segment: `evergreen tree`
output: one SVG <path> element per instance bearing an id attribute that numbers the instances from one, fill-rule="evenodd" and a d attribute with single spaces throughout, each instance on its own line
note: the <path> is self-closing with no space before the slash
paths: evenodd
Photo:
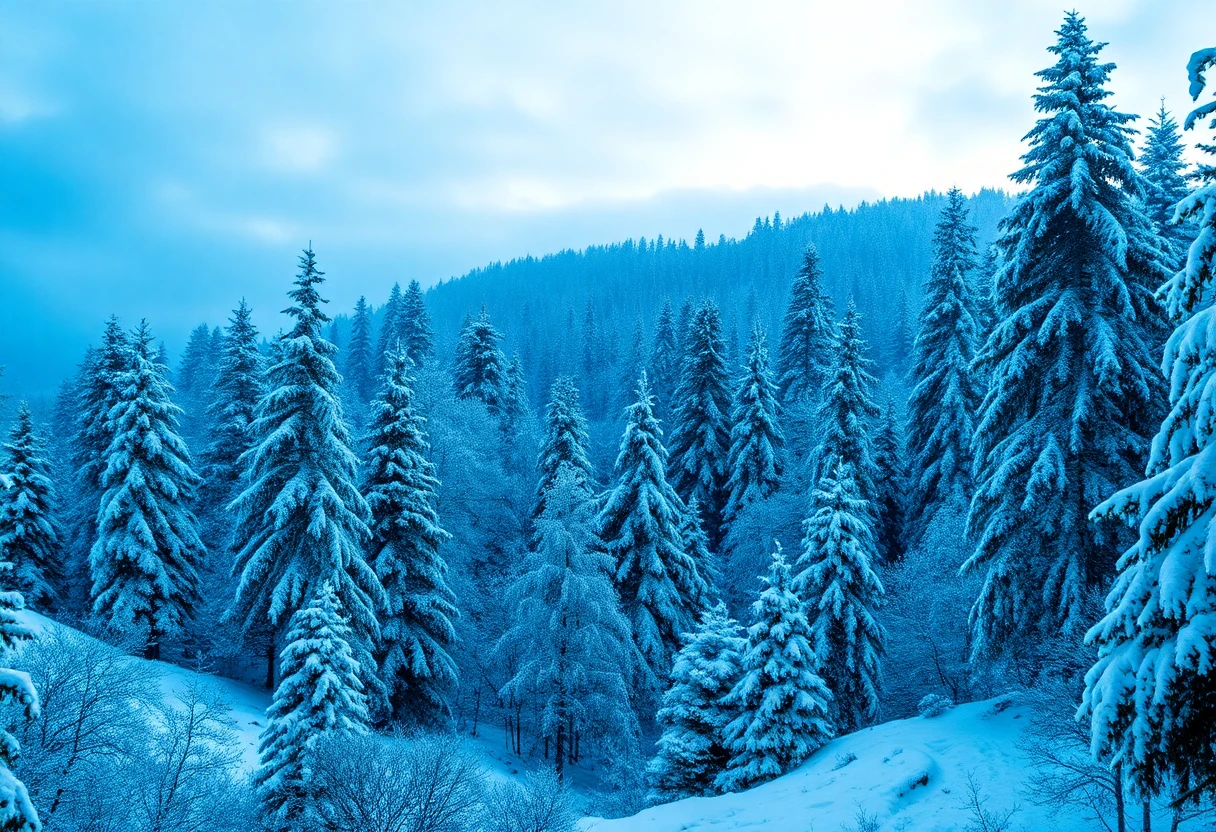
<path id="1" fill-rule="evenodd" d="M 861 335 L 860 317 L 854 304 L 850 299 L 844 320 L 839 324 L 832 368 L 828 376 L 818 415 L 819 427 L 822 437 L 815 471 L 817 479 L 834 472 L 838 465 L 847 467 L 857 486 L 859 497 L 867 503 L 866 513 L 872 518 L 877 503 L 877 481 L 879 474 L 875 464 L 871 425 L 881 412 L 871 397 L 876 381 L 868 370 L 872 362 L 865 356 L 866 347 Z"/>
<path id="2" fill-rule="evenodd" d="M 544 510 L 537 522 L 537 544 L 526 560 L 524 573 L 510 588 L 507 599 L 514 610 L 513 623 L 499 640 L 498 651 L 515 657 L 515 672 L 499 693 L 509 700 L 524 701 L 538 694 L 542 734 L 552 739 L 557 776 L 562 779 L 566 764 L 575 762 L 584 737 L 636 738 L 637 724 L 630 702 L 628 679 L 633 665 L 629 623 L 621 613 L 612 580 L 613 560 L 598 544 L 593 529 L 594 501 L 583 473 L 570 463 L 562 461 L 544 497 Z"/>
<path id="3" fill-rule="evenodd" d="M 612 411 L 609 415 L 614 417 L 625 410 L 632 403 L 633 391 L 636 380 L 647 367 L 647 360 L 644 330 L 640 315 L 635 321 L 629 347 L 622 361 Z"/>
<path id="4" fill-rule="evenodd" d="M 1145 795 L 1175 786 L 1198 802 L 1216 792 L 1216 693 L 1216 643 L 1211 622 L 1216 618 L 1216 558 L 1210 543 L 1213 532 L 1213 424 L 1211 418 L 1216 377 L 1213 290 L 1216 279 L 1216 166 L 1208 165 L 1204 185 L 1181 202 L 1178 211 L 1198 229 L 1183 268 L 1163 287 L 1167 309 L 1179 324 L 1167 344 L 1163 363 L 1169 380 L 1171 408 L 1153 444 L 1146 479 L 1115 494 L 1094 511 L 1096 517 L 1118 516 L 1139 524 L 1139 537 L 1119 562 L 1120 572 L 1108 596 L 1105 617 L 1089 631 L 1088 640 L 1098 646 L 1098 659 L 1088 674 L 1082 708 L 1091 718 L 1093 748 L 1098 757 L 1125 772 Z M 1197 99 L 1205 87 L 1205 71 L 1216 65 L 1215 47 L 1195 53 L 1188 64 L 1192 96 Z M 1187 130 L 1216 111 L 1216 98 L 1198 107 L 1186 120 Z M 1216 158 L 1216 145 L 1207 145 L 1206 151 Z"/>
<path id="5" fill-rule="evenodd" d="M 906 467 L 904 462 L 902 426 L 898 417 L 894 400 L 889 395 L 884 416 L 874 437 L 874 458 L 878 476 L 876 480 L 875 530 L 875 541 L 879 559 L 885 565 L 892 566 L 902 560 L 906 546 L 906 523 L 905 514 L 906 492 Z"/>
<path id="6" fill-rule="evenodd" d="M 498 345 L 503 336 L 492 326 L 488 312 L 483 308 L 477 318 L 468 318 L 460 334 L 455 355 L 454 380 L 457 397 L 461 399 L 477 399 L 484 403 L 492 415 L 501 416 L 506 406 L 509 393 L 509 369 L 506 359 Z"/>
<path id="7" fill-rule="evenodd" d="M 578 390 L 570 378 L 563 376 L 557 378 L 551 387 L 549 403 L 546 412 L 546 433 L 537 463 L 538 479 L 531 517 L 535 523 L 544 514 L 546 494 L 552 489 L 562 465 L 567 465 L 589 490 L 594 484 L 594 471 L 588 455 L 589 440 L 586 421 L 580 407 Z"/>
<path id="8" fill-rule="evenodd" d="M 686 505 L 681 513 L 678 535 L 683 544 L 686 556 L 695 565 L 697 573 L 704 581 L 709 596 L 716 597 L 721 583 L 721 571 L 716 557 L 709 547 L 708 536 L 704 528 L 700 504 L 694 496 Z"/>
<path id="9" fill-rule="evenodd" d="M 682 362 L 682 343 L 670 299 L 666 299 L 656 321 L 650 353 L 648 374 L 653 386 L 655 416 L 661 424 L 671 424 L 672 402 L 679 379 L 679 372 Z M 630 383 L 632 389 L 636 377 Z"/>
<path id="10" fill-rule="evenodd" d="M 793 588 L 806 605 L 818 671 L 834 695 L 833 710 L 835 724 L 842 733 L 850 733 L 872 722 L 877 713 L 880 684 L 880 661 L 884 648 L 885 635 L 874 615 L 883 600 L 884 590 L 874 568 L 876 550 L 868 518 L 868 506 L 859 498 L 848 469 L 839 464 L 834 472 L 822 476 L 812 495 L 810 515 L 803 524 L 805 533 Z"/>
<path id="11" fill-rule="evenodd" d="M 696 313 L 691 323 L 680 383 L 677 389 L 675 423 L 672 431 L 669 476 L 677 492 L 686 499 L 697 498 L 703 508 L 705 525 L 712 546 L 716 546 L 721 536 L 721 523 L 730 439 L 728 377 L 724 358 L 720 313 L 713 301 L 706 301 Z"/>
<path id="12" fill-rule="evenodd" d="M 1173 222 L 1175 208 L 1189 193 L 1185 173 L 1188 166 L 1183 158 L 1183 146 L 1177 124 L 1165 108 L 1163 99 L 1156 117 L 1150 121 L 1143 152 L 1139 162 L 1145 182 L 1145 211 L 1164 244 L 1168 266 L 1172 269 L 1180 268 L 1194 229 Z"/>
<path id="13" fill-rule="evenodd" d="M 361 295 L 356 303 L 351 323 L 351 334 L 344 367 L 344 382 L 353 393 L 358 406 L 363 406 L 370 402 L 375 393 L 375 380 L 377 365 L 372 352 L 372 315 L 365 297 Z"/>
<path id="14" fill-rule="evenodd" d="M 6 575 L 0 575 L 0 581 L 32 601 L 33 605 L 44 611 L 56 605 L 63 580 L 61 543 L 63 536 L 56 514 L 57 501 L 48 463 L 44 457 L 42 440 L 35 432 L 28 404 L 22 401 L 9 440 L 5 445 L 6 456 L 4 473 L 8 480 L 8 488 L 0 488 L 0 562 L 9 564 Z"/>
<path id="15" fill-rule="evenodd" d="M 709 589 L 686 552 L 678 531 L 684 506 L 664 475 L 668 455 L 661 442 L 661 431 L 653 415 L 649 383 L 644 374 L 638 383 L 637 402 L 627 411 L 627 422 L 615 468 L 616 485 L 606 494 L 597 522 L 598 533 L 615 567 L 615 579 L 623 610 L 630 623 L 635 643 L 652 677 L 643 681 L 648 688 L 666 679 L 673 654 L 679 649 L 679 634 L 691 628 Z"/>
<path id="16" fill-rule="evenodd" d="M 725 726 L 725 745 L 731 757 L 727 768 L 715 778 L 715 788 L 723 792 L 743 790 L 791 771 L 832 738 L 834 731 L 828 714 L 832 695 L 816 671 L 816 657 L 811 646 L 809 625 L 801 602 L 791 589 L 790 568 L 777 544 L 768 576 L 760 578 L 764 587 L 752 607 L 754 623 L 749 629 L 747 645 L 742 658 L 743 675 L 721 702 L 737 715 Z"/>
<path id="17" fill-rule="evenodd" d="M 137 633 L 145 639 L 147 658 L 159 658 L 162 638 L 181 630 L 199 601 L 198 570 L 205 553 L 190 506 L 199 478 L 192 468 L 187 447 L 177 432 L 179 408 L 171 402 L 172 387 L 165 378 L 166 367 L 156 362 L 151 331 L 143 321 L 132 338 L 128 369 L 117 377 L 118 399 L 109 416 L 113 435 L 102 483 L 105 489 L 98 516 L 98 535 L 90 554 L 93 612 L 122 631 Z"/>
<path id="18" fill-rule="evenodd" d="M 13 770 L 20 753 L 20 745 L 7 726 L 13 721 L 6 718 L 0 730 L 0 828 L 8 832 L 38 832 L 42 827 L 35 807 L 24 784 L 16 776 Z M 16 706 L 27 723 L 40 717 L 39 696 L 27 672 L 0 666 L 0 704 Z M 20 644 L 31 639 L 34 635 L 14 614 L 24 608 L 24 602 L 20 592 L 0 591 L 0 660 L 7 664 Z M 4 580 L 10 565 L 0 560 L 0 580 Z"/>
<path id="19" fill-rule="evenodd" d="M 321 582 L 330 582 L 355 631 L 355 652 L 362 653 L 377 635 L 375 610 L 383 605 L 383 590 L 363 554 L 371 514 L 355 483 L 357 461 L 338 397 L 340 378 L 331 360 L 336 350 L 320 333 L 326 321 L 317 287 L 324 280 L 311 249 L 304 250 L 287 314 L 296 320 L 291 331 L 278 339 L 268 373 L 268 393 L 260 403 L 252 430 L 257 442 L 241 457 L 246 487 L 233 504 L 237 514 L 236 539 L 241 542 L 233 569 L 240 577 L 232 612 L 247 634 L 270 631 L 267 686 L 273 683 L 274 634 L 316 591 Z"/>
<path id="20" fill-rule="evenodd" d="M 903 380 L 907 375 L 909 368 L 909 362 L 913 354 L 914 342 L 916 333 L 912 313 L 908 305 L 906 292 L 901 288 L 898 294 L 893 317 L 887 336 L 885 347 L 885 369 L 889 371 L 898 379 Z"/>
<path id="21" fill-rule="evenodd" d="M 211 327 L 205 323 L 199 325 L 192 330 L 184 350 L 174 379 L 178 402 L 182 410 L 181 423 L 181 434 L 189 446 L 197 447 L 207 430 L 207 409 L 216 375 L 222 336 L 213 336 Z"/>
<path id="22" fill-rule="evenodd" d="M 259 741 L 259 765 L 254 778 L 265 826 L 271 832 L 288 832 L 325 828 L 323 805 L 326 784 L 313 780 L 313 762 L 319 745 L 332 737 L 367 733 L 368 713 L 351 644 L 353 636 L 332 583 L 325 579 L 317 588 L 317 594 L 291 616 L 281 662 L 281 680 L 267 713 L 267 722 Z"/>
<path id="23" fill-rule="evenodd" d="M 388 353 L 392 351 L 400 339 L 402 330 L 401 319 L 404 307 L 404 301 L 399 284 L 394 283 L 384 309 L 377 342 L 376 361 L 377 374 L 383 373 Z"/>
<path id="24" fill-rule="evenodd" d="M 425 308 L 424 294 L 418 281 L 412 279 L 403 298 L 399 323 L 399 336 L 409 358 L 415 366 L 421 365 L 433 352 L 434 337 L 429 314 Z"/>
<path id="25" fill-rule="evenodd" d="M 972 613 L 974 654 L 991 654 L 1033 643 L 1043 635 L 1078 628 L 1085 594 L 1108 579 L 1113 570 L 1112 545 L 1126 535 L 1087 523 L 1086 513 L 1100 496 L 1135 478 L 1148 453 L 1148 434 L 1159 417 L 1162 386 L 1150 354 L 1160 312 L 1148 289 L 1163 279 L 1162 255 L 1154 229 L 1142 209 L 1143 182 L 1132 166 L 1130 117 L 1103 103 L 1110 94 L 1104 87 L 1114 66 L 1096 61 L 1102 45 L 1090 41 L 1081 17 L 1069 12 L 1051 50 L 1058 62 L 1038 75 L 1044 80 L 1035 107 L 1045 115 L 1030 133 L 1026 164 L 1012 179 L 1032 187 L 1001 224 L 1002 265 L 996 283 L 998 306 L 1004 317 L 975 360 L 991 371 L 990 387 L 981 409 L 973 446 L 977 476 L 968 524 L 978 543 L 963 569 L 986 576 Z"/>
<path id="26" fill-rule="evenodd" d="M 369 448 L 363 492 L 373 517 L 367 559 L 384 589 L 386 604 L 380 615 L 381 635 L 374 652 L 388 699 L 388 710 L 395 722 L 411 727 L 444 725 L 451 717 L 446 695 L 457 681 L 457 668 L 449 652 L 457 639 L 452 622 L 458 615 L 453 594 L 446 580 L 447 567 L 438 549 L 451 536 L 441 528 L 435 506 L 439 484 L 429 454 L 425 418 L 415 412 L 408 354 L 403 343 L 398 351 L 390 352 L 379 396 L 374 403 L 367 441 Z"/>
<path id="27" fill-rule="evenodd" d="M 747 644 L 736 621 L 729 617 L 724 603 L 720 603 L 704 612 L 695 631 L 687 635 L 673 666 L 670 685 L 664 695 L 656 719 L 662 732 L 658 742 L 658 752 L 646 769 L 655 800 L 666 802 L 690 796 L 713 795 L 716 791 L 714 782 L 717 775 L 726 769 L 731 757 L 724 743 L 726 727 L 736 714 L 723 702 L 742 674 L 742 656 Z"/>
<path id="28" fill-rule="evenodd" d="M 919 538 L 934 509 L 947 502 L 957 504 L 970 499 L 972 458 L 970 451 L 982 391 L 972 372 L 977 333 L 969 273 L 976 267 L 975 228 L 968 222 L 965 199 L 957 187 L 951 190 L 934 235 L 934 260 L 925 286 L 911 372 L 912 391 L 908 404 L 908 432 L 913 474 L 911 513 L 914 537 Z"/>
<path id="29" fill-rule="evenodd" d="M 784 436 L 778 424 L 779 406 L 769 366 L 765 332 L 757 322 L 753 328 L 746 367 L 737 385 L 732 416 L 731 444 L 728 458 L 727 501 L 723 516 L 728 525 L 750 504 L 768 498 L 777 490 L 784 468 Z"/>
<path id="30" fill-rule="evenodd" d="M 817 404 L 830 369 L 834 334 L 831 318 L 831 303 L 822 286 L 823 272 L 818 252 L 814 244 L 808 244 L 791 291 L 790 301 L 786 311 L 778 358 L 778 390 L 781 401 L 788 408 Z"/>

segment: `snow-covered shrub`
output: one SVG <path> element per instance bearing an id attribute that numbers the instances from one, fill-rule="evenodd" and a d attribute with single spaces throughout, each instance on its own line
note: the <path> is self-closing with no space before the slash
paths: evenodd
<path id="1" fill-rule="evenodd" d="M 485 832 L 574 832 L 579 815 L 571 798 L 570 791 L 551 768 L 545 768 L 527 775 L 526 785 L 506 782 L 489 789 L 485 803 L 485 815 L 482 828 Z"/>
<path id="2" fill-rule="evenodd" d="M 918 712 L 922 717 L 929 718 L 938 716 L 953 708 L 955 703 L 948 697 L 935 693 L 931 693 L 922 698 L 918 704 L 917 708 Z"/>

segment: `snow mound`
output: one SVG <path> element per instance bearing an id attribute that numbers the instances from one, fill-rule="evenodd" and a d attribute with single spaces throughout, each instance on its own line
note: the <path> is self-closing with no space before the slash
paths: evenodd
<path id="1" fill-rule="evenodd" d="M 583 819 L 581 832 L 672 832 L 754 830 L 769 832 L 835 832 L 855 829 L 859 811 L 875 818 L 882 832 L 963 832 L 975 821 L 966 806 L 969 776 L 977 785 L 989 811 L 1000 812 L 1018 805 L 1009 829 L 1072 832 L 1093 828 L 1080 815 L 1052 814 L 1033 803 L 1024 792 L 1029 766 L 1016 741 L 1028 720 L 1028 709 L 1002 699 L 962 705 L 933 718 L 918 717 L 889 722 L 834 740 L 814 754 L 807 763 L 787 775 L 744 792 L 707 798 L 690 798 L 650 808 L 634 816 L 617 820 Z"/>

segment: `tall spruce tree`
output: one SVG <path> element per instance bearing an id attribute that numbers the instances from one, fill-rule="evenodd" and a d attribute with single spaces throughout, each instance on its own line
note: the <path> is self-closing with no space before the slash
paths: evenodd
<path id="1" fill-rule="evenodd" d="M 454 595 L 447 582 L 447 566 L 438 550 L 451 536 L 441 528 L 435 506 L 439 484 L 429 453 L 425 418 L 415 411 L 408 353 L 403 345 L 390 353 L 380 392 L 373 405 L 367 440 L 368 450 L 363 491 L 373 519 L 366 558 L 384 589 L 386 604 L 380 613 L 380 635 L 374 654 L 386 689 L 388 712 L 396 724 L 409 728 L 442 726 L 451 718 L 447 697 L 457 680 L 457 668 L 450 652 L 457 639 L 453 623 L 458 614 Z"/>
<path id="2" fill-rule="evenodd" d="M 823 272 L 818 252 L 814 244 L 808 244 L 799 270 L 795 278 L 785 316 L 778 357 L 777 374 L 780 400 L 788 408 L 817 404 L 819 400 L 831 363 L 834 332 L 831 316 L 831 303 L 822 286 Z"/>
<path id="3" fill-rule="evenodd" d="M 872 434 L 874 421 L 881 412 L 873 400 L 873 391 L 877 382 L 868 369 L 872 363 L 865 355 L 866 346 L 861 334 L 860 316 L 851 298 L 844 319 L 838 326 L 832 366 L 827 377 L 818 416 L 821 438 L 815 470 L 816 479 L 834 472 L 838 465 L 847 466 L 857 486 L 859 497 L 867 503 L 866 511 L 872 518 L 877 502 L 877 486 L 878 472 L 875 464 Z"/>
<path id="4" fill-rule="evenodd" d="M 326 785 L 313 778 L 315 756 L 320 744 L 335 737 L 366 734 L 368 713 L 351 644 L 353 636 L 332 583 L 326 579 L 316 587 L 316 594 L 291 617 L 281 661 L 281 680 L 267 713 L 266 726 L 259 740 L 259 766 L 254 776 L 264 827 L 272 832 L 293 832 L 327 828 L 323 804 Z"/>
<path id="5" fill-rule="evenodd" d="M 292 330 L 278 339 L 267 376 L 267 393 L 260 403 L 252 430 L 257 442 L 240 459 L 245 472 L 244 490 L 233 504 L 237 514 L 236 539 L 242 542 L 233 569 L 240 577 L 232 612 L 247 634 L 269 632 L 267 683 L 273 688 L 275 636 L 292 615 L 315 594 L 320 583 L 329 581 L 354 629 L 356 654 L 364 652 L 377 635 L 376 609 L 383 606 L 383 590 L 374 572 L 364 559 L 363 545 L 369 536 L 370 512 L 356 485 L 357 460 L 338 396 L 340 377 L 332 361 L 336 349 L 320 334 L 328 318 L 322 311 L 318 286 L 324 281 L 311 247 L 300 256 L 300 271 L 289 294 L 292 304 L 285 312 L 295 320 Z"/>
<path id="6" fill-rule="evenodd" d="M 679 385 L 675 394 L 676 408 L 669 461 L 669 476 L 676 491 L 685 499 L 697 498 L 703 508 L 703 519 L 713 548 L 720 541 L 730 437 L 728 377 L 723 351 L 721 317 L 717 305 L 708 300 L 697 311 L 691 323 Z"/>
<path id="7" fill-rule="evenodd" d="M 721 570 L 717 557 L 710 549 L 708 536 L 704 528 L 700 504 L 695 497 L 685 504 L 681 515 L 678 533 L 688 559 L 694 564 L 708 591 L 708 598 L 717 598 L 722 584 Z"/>
<path id="8" fill-rule="evenodd" d="M 615 468 L 615 485 L 605 496 L 597 521 L 598 534 L 614 564 L 616 584 L 623 610 L 630 623 L 634 641 L 649 669 L 649 678 L 643 678 L 643 686 L 652 688 L 666 680 L 674 653 L 678 651 L 680 634 L 690 630 L 704 603 L 709 588 L 688 555 L 678 531 L 684 506 L 665 476 L 667 453 L 661 442 L 661 431 L 653 415 L 649 384 L 644 374 L 637 387 L 637 400 L 627 412 L 627 422 Z"/>
<path id="9" fill-rule="evenodd" d="M 1171 788 L 1198 804 L 1216 792 L 1216 641 L 1211 621 L 1216 620 L 1216 552 L 1212 549 L 1214 487 L 1214 425 L 1208 415 L 1216 404 L 1216 340 L 1216 306 L 1212 305 L 1216 280 L 1216 165 L 1207 165 L 1204 185 L 1181 202 L 1178 212 L 1198 229 L 1183 268 L 1163 287 L 1167 310 L 1180 323 L 1166 345 L 1163 364 L 1170 384 L 1171 409 L 1153 443 L 1146 479 L 1115 494 L 1093 512 L 1096 517 L 1118 516 L 1139 525 L 1139 537 L 1118 563 L 1120 572 L 1108 596 L 1105 617 L 1089 631 L 1088 640 L 1098 647 L 1098 659 L 1087 675 L 1082 709 L 1091 719 L 1093 749 L 1100 759 L 1122 770 L 1146 796 Z M 1205 87 L 1205 72 L 1216 65 L 1215 47 L 1195 52 L 1188 65 L 1192 96 L 1197 99 Z M 1216 113 L 1216 97 L 1195 109 L 1185 121 L 1187 130 Z M 1216 162 L 1216 144 L 1204 147 Z M 1216 130 L 1216 115 L 1208 125 Z"/>
<path id="10" fill-rule="evenodd" d="M 737 714 L 725 727 L 724 740 L 730 759 L 727 768 L 715 777 L 715 788 L 724 792 L 743 790 L 779 776 L 793 769 L 831 739 L 834 732 L 828 710 L 833 696 L 816 671 L 816 661 L 803 603 L 792 590 L 790 570 L 778 543 L 767 576 L 761 578 L 763 589 L 752 607 L 754 622 L 748 630 L 748 642 L 742 658 L 742 676 L 721 703 Z"/>
<path id="11" fill-rule="evenodd" d="M 433 352 L 434 336 L 429 314 L 425 306 L 424 294 L 418 281 L 411 280 L 403 297 L 399 322 L 399 337 L 411 362 L 416 366 L 420 366 Z"/>
<path id="12" fill-rule="evenodd" d="M 376 371 L 378 364 L 373 353 L 372 336 L 372 314 L 365 297 L 361 295 L 357 300 L 351 322 L 351 336 L 346 352 L 344 368 L 344 382 L 360 407 L 370 402 L 376 391 L 375 384 Z"/>
<path id="13" fill-rule="evenodd" d="M 621 361 L 612 409 L 606 416 L 614 417 L 621 413 L 632 403 L 634 386 L 641 373 L 647 369 L 647 358 L 644 328 L 640 315 L 635 321 L 628 348 Z"/>
<path id="14" fill-rule="evenodd" d="M 505 357 L 498 345 L 503 337 L 492 324 L 488 313 L 484 307 L 476 318 L 468 318 L 460 334 L 455 353 L 454 382 L 457 397 L 461 399 L 475 399 L 484 403 L 492 415 L 502 416 L 508 405 L 510 390 L 509 366 Z"/>
<path id="15" fill-rule="evenodd" d="M 56 495 L 42 440 L 35 432 L 29 405 L 22 401 L 8 441 L 5 445 L 6 457 L 3 472 L 8 479 L 8 488 L 0 488 L 0 562 L 9 564 L 5 574 L 0 574 L 0 584 L 17 591 L 37 609 L 45 611 L 54 607 L 59 599 L 64 577 L 62 559 L 63 532 L 58 521 Z"/>
<path id="16" fill-rule="evenodd" d="M 594 485 L 594 470 L 588 454 L 589 439 L 587 423 L 580 406 L 578 389 L 571 378 L 562 375 L 554 381 L 550 391 L 550 398 L 546 411 L 546 432 L 537 463 L 538 478 L 531 516 L 534 523 L 544 514 L 546 496 L 553 486 L 563 465 L 567 465 L 589 490 Z"/>
<path id="17" fill-rule="evenodd" d="M 1081 625 L 1083 597 L 1108 579 L 1114 569 L 1113 546 L 1127 535 L 1086 522 L 1089 508 L 1142 470 L 1153 424 L 1160 419 L 1163 389 L 1149 349 L 1159 325 L 1159 310 L 1148 289 L 1166 276 L 1157 235 L 1142 206 L 1143 181 L 1132 165 L 1130 116 L 1111 109 L 1105 87 L 1113 66 L 1096 60 L 1102 45 L 1089 40 L 1082 17 L 1069 12 L 1050 51 L 1058 57 L 1055 65 L 1037 74 L 1045 81 L 1034 101 L 1044 115 L 1028 135 L 1031 146 L 1013 180 L 1032 187 L 1001 224 L 1002 265 L 996 279 L 997 304 L 1004 316 L 975 360 L 992 374 L 973 442 L 977 478 L 968 524 L 978 543 L 963 570 L 984 575 L 984 585 L 971 613 L 974 654 L 996 654 Z"/>
<path id="18" fill-rule="evenodd" d="M 874 507 L 875 524 L 874 531 L 879 562 L 891 566 L 902 560 L 907 544 L 906 504 L 907 500 L 907 467 L 904 460 L 904 443 L 902 426 L 893 397 L 889 395 L 883 417 L 874 436 L 875 465 L 878 472 L 876 483 L 876 503 Z"/>
<path id="19" fill-rule="evenodd" d="M 934 260 L 923 290 L 923 301 L 914 348 L 910 379 L 913 389 L 908 402 L 908 443 L 912 464 L 911 515 L 914 537 L 918 539 L 936 508 L 946 503 L 963 504 L 971 498 L 971 444 L 974 437 L 976 416 L 983 394 L 972 370 L 977 338 L 974 301 L 971 295 L 971 273 L 976 266 L 975 228 L 968 221 L 965 197 L 959 189 L 952 188 L 934 234 Z"/>
<path id="20" fill-rule="evenodd" d="M 207 432 L 208 422 L 207 417 L 212 388 L 216 377 L 222 343 L 222 333 L 214 333 L 209 325 L 204 323 L 199 325 L 192 330 L 182 354 L 174 379 L 177 401 L 182 410 L 181 418 L 181 435 L 190 447 L 199 447 Z"/>
<path id="21" fill-rule="evenodd" d="M 821 477 L 811 497 L 810 514 L 803 524 L 805 533 L 792 587 L 806 605 L 818 672 L 834 695 L 832 710 L 837 728 L 847 734 L 872 722 L 878 710 L 880 683 L 880 663 L 886 637 L 875 615 L 885 592 L 875 570 L 876 550 L 865 502 L 859 498 L 849 470 L 841 464 L 834 471 Z"/>
<path id="22" fill-rule="evenodd" d="M 1187 164 L 1183 158 L 1183 147 L 1177 123 L 1166 110 L 1163 98 L 1159 111 L 1149 125 L 1143 151 L 1139 163 L 1145 182 L 1145 210 L 1154 227 L 1164 242 L 1169 268 L 1178 270 L 1183 264 L 1183 260 L 1193 236 L 1194 229 L 1186 224 L 1173 222 L 1175 208 L 1189 193 L 1186 177 Z"/>
<path id="23" fill-rule="evenodd" d="M 497 650 L 514 658 L 514 672 L 499 694 L 510 701 L 525 701 L 538 696 L 542 733 L 552 744 L 558 778 L 563 778 L 566 765 L 577 761 L 584 740 L 635 738 L 638 731 L 628 682 L 635 663 L 629 623 L 621 612 L 612 580 L 613 560 L 599 544 L 594 532 L 594 500 L 582 471 L 568 461 L 561 463 L 545 495 L 543 512 L 537 521 L 537 542 L 525 563 L 525 571 L 508 591 L 508 600 L 514 611 L 513 622 L 500 639 Z"/>
<path id="24" fill-rule="evenodd" d="M 20 747 L 9 726 L 17 721 L 5 713 L 6 719 L 0 725 L 0 828 L 8 832 L 38 832 L 42 828 L 36 807 L 30 798 L 26 787 L 13 771 L 20 752 Z M 40 717 L 39 696 L 27 672 L 0 666 L 0 702 L 6 712 L 11 708 L 18 711 L 23 721 L 28 723 Z M 4 591 L 0 593 L 0 661 L 7 665 L 19 646 L 33 637 L 33 632 L 14 614 L 24 608 L 24 602 L 20 592 Z M 0 582 L 7 582 L 8 564 L 0 553 Z"/>
<path id="25" fill-rule="evenodd" d="M 893 314 L 885 339 L 883 360 L 885 370 L 890 372 L 899 380 L 905 379 L 910 367 L 916 333 L 913 314 L 909 307 L 906 292 L 901 288 L 898 293 Z"/>
<path id="26" fill-rule="evenodd" d="M 163 638 L 180 631 L 199 601 L 198 569 L 206 554 L 190 506 L 199 478 L 192 468 L 189 453 L 177 431 L 180 409 L 171 401 L 172 387 L 165 378 L 167 367 L 158 363 L 148 323 L 142 321 L 131 341 L 128 369 L 116 378 L 118 400 L 109 414 L 113 436 L 101 485 L 105 487 L 98 516 L 98 535 L 90 554 L 93 613 L 121 631 L 143 637 L 146 657 L 158 659 Z"/>
<path id="27" fill-rule="evenodd" d="M 703 614 L 695 631 L 687 635 L 673 666 L 670 685 L 664 695 L 656 719 L 662 732 L 657 744 L 658 752 L 646 769 L 652 794 L 656 800 L 667 802 L 690 796 L 712 795 L 716 793 L 714 782 L 717 775 L 726 769 L 731 757 L 725 745 L 725 728 L 735 716 L 733 709 L 722 702 L 742 675 L 742 656 L 747 644 L 736 621 L 729 617 L 725 604 L 719 603 Z"/>
<path id="28" fill-rule="evenodd" d="M 669 297 L 665 301 L 656 321 L 649 355 L 648 374 L 651 381 L 655 403 L 654 408 L 655 415 L 661 424 L 671 425 L 672 402 L 679 379 L 679 373 L 682 362 L 682 342 Z M 636 378 L 630 381 L 631 391 Z"/>
<path id="29" fill-rule="evenodd" d="M 401 336 L 401 318 L 404 307 L 404 301 L 400 287 L 398 283 L 394 283 L 387 301 L 384 307 L 377 342 L 375 367 L 378 375 L 384 371 L 388 353 L 394 349 Z"/>
<path id="30" fill-rule="evenodd" d="M 729 525 L 749 504 L 769 498 L 777 489 L 784 469 L 784 436 L 778 423 L 779 405 L 769 366 L 765 332 L 758 322 L 753 327 L 746 366 L 737 384 L 732 415 L 731 443 L 728 458 L 727 499 L 724 511 L 724 521 Z"/>

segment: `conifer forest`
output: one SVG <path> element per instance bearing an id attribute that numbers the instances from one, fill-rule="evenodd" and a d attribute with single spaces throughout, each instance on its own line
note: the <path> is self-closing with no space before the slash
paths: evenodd
<path id="1" fill-rule="evenodd" d="M 18 173 L 62 162 L 62 181 L 87 175 L 52 140 L 10 137 L 57 116 L 22 97 L 20 63 L 56 46 L 0 20 L 0 245 L 0 281 L 14 331 L 47 326 L 68 359 L 41 364 L 34 342 L 7 340 L 0 414 L 0 830 L 16 832 L 622 832 L 626 830 L 1202 832 L 1216 825 L 1216 11 L 1200 3 L 1147 53 L 1161 74 L 1143 79 L 1099 11 L 1051 11 L 1025 58 L 1003 67 L 1008 95 L 975 107 L 978 121 L 1013 99 L 1029 119 L 991 118 L 996 171 L 973 188 L 948 163 L 972 164 L 964 137 L 935 133 L 948 149 L 928 188 L 887 190 L 738 220 L 738 232 L 612 237 L 614 226 L 548 249 L 504 235 L 509 258 L 467 260 L 463 275 L 388 261 L 358 269 L 350 253 L 364 238 L 323 220 L 273 239 L 240 284 L 189 268 L 170 240 L 158 244 L 155 281 L 30 308 L 41 274 L 69 256 L 19 217 L 49 210 Z M 494 146 L 472 126 L 459 139 L 437 134 L 393 150 L 407 156 L 451 140 L 522 171 L 536 161 L 521 143 Z M 334 31 L 333 84 L 372 109 L 377 99 L 341 73 L 364 58 L 346 30 Z M 89 248 L 72 279 L 104 286 L 113 255 Z M 88 318 L 86 344 L 47 324 L 61 307 Z M 1132 114 L 1122 99 L 1161 80 L 1150 111 Z M 131 106 L 164 106 L 169 71 Z M 849 132 L 848 114 L 821 113 L 816 130 Z M 251 88 L 279 70 L 245 55 Z M 602 49 L 616 35 L 589 32 L 569 49 Z M 175 130 L 218 115 L 200 104 Z M 481 234 L 477 218 L 438 237 Z M 232 167 L 223 186 L 236 199 L 243 173 Z M 113 142 L 105 129 L 71 142 Z M 207 234 L 238 234 L 217 219 Z M 797 140 L 816 155 L 815 130 Z"/>

